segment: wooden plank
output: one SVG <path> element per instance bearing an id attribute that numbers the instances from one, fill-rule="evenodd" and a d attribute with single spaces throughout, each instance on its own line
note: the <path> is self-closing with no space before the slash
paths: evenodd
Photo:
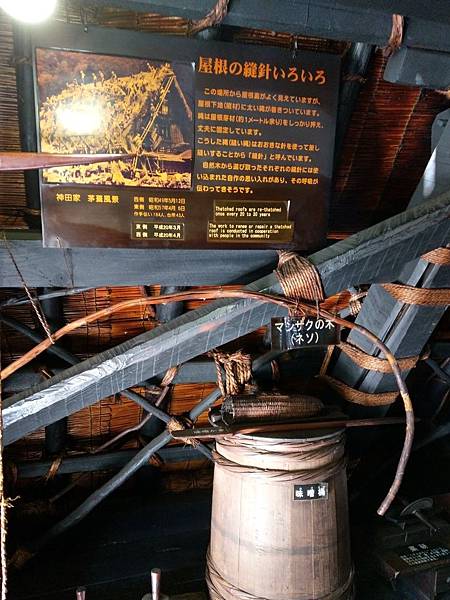
<path id="1" fill-rule="evenodd" d="M 445 311 L 445 307 L 407 305 L 396 301 L 380 285 L 372 285 L 355 322 L 366 327 L 380 337 L 397 357 L 416 356 L 420 354 Z M 448 168 L 450 152 L 450 125 L 448 122 L 439 139 L 439 143 L 433 152 L 430 161 L 411 201 L 411 205 L 418 206 L 437 194 L 450 187 L 450 177 Z M 348 356 L 341 352 L 332 372 L 332 376 L 363 392 L 380 393 L 396 389 L 394 376 L 364 369 L 355 364 Z M 404 266 L 398 278 L 399 282 L 416 287 L 450 287 L 450 267 L 434 265 L 419 259 L 408 263 L 405 256 Z M 370 354 L 378 356 L 379 351 L 361 335 L 351 331 L 348 340 Z M 372 407 L 352 406 L 351 414 L 359 417 L 385 414 L 389 407 Z"/>
<path id="2" fill-rule="evenodd" d="M 4 442 L 8 444 L 39 428 L 96 402 L 100 399 L 150 378 L 173 366 L 187 361 L 207 351 L 248 333 L 267 323 L 271 317 L 285 314 L 285 310 L 275 305 L 249 299 L 215 301 L 97 355 L 75 366 L 26 392 L 7 399 L 4 404 Z M 394 217 L 310 256 L 321 276 L 326 295 L 331 295 L 352 285 L 376 281 L 388 281 L 397 278 L 405 260 L 414 258 L 435 247 L 447 243 L 450 238 L 450 192 Z M 277 293 L 281 292 L 277 277 L 273 273 L 249 285 L 248 289 Z"/>
<path id="3" fill-rule="evenodd" d="M 257 277 L 271 272 L 276 264 L 278 255 L 272 250 L 234 250 L 226 251 L 209 249 L 207 255 L 204 250 L 109 249 L 80 248 L 66 250 L 43 248 L 41 240 L 10 240 L 9 245 L 27 284 L 31 287 L 86 287 L 152 285 L 152 284 L 186 286 L 221 285 L 236 283 L 245 284 L 253 281 Z M 4 242 L 0 240 L 0 287 L 23 287 Z"/>
<path id="4" fill-rule="evenodd" d="M 352 45 L 346 54 L 342 70 L 343 76 L 339 95 L 338 112 L 336 127 L 335 158 L 335 165 L 339 161 L 345 137 L 359 94 L 362 85 L 373 53 L 373 46 L 361 43 L 352 44 Z"/>
<path id="5" fill-rule="evenodd" d="M 435 89 L 446 89 L 450 84 L 450 65 L 449 54 L 446 52 L 437 52 L 433 50 L 426 50 L 418 48 L 402 47 L 390 57 L 385 68 L 384 75 L 385 80 L 396 84 L 417 86 Z M 448 25 L 446 27 L 446 35 L 449 35 Z"/>
<path id="6" fill-rule="evenodd" d="M 427 3 L 422 0 L 343 0 L 340 2 L 346 6 L 352 6 L 356 8 L 374 10 L 380 11 L 389 14 L 400 14 L 409 17 L 415 17 L 439 22 L 450 23 L 450 14 L 448 8 L 448 2 L 445 0 L 433 0 L 433 2 Z"/>
<path id="7" fill-rule="evenodd" d="M 194 360 L 181 365 L 173 382 L 174 384 L 193 383 L 214 383 L 217 379 L 216 368 L 213 361 L 209 360 Z M 15 394 L 26 391 L 29 388 L 40 383 L 42 379 L 41 375 L 31 368 L 24 368 L 14 373 L 6 380 L 2 383 L 2 390 L 5 395 Z M 60 367 L 52 369 L 55 375 L 62 373 L 67 370 Z M 147 383 L 151 384 L 159 384 L 161 377 L 154 377 Z"/>
<path id="8" fill-rule="evenodd" d="M 130 449 L 100 454 L 89 454 L 85 455 L 64 457 L 58 469 L 58 475 L 108 470 L 117 470 L 121 468 L 125 465 L 137 454 L 137 450 Z M 183 462 L 190 460 L 204 460 L 204 456 L 191 446 L 172 446 L 163 448 L 157 453 L 164 462 L 169 463 Z M 41 460 L 37 461 L 33 460 L 17 464 L 18 474 L 18 478 L 30 478 L 41 477 L 47 474 L 52 465 L 53 460 Z"/>
<path id="9" fill-rule="evenodd" d="M 46 456 L 55 456 L 61 454 L 64 450 L 66 445 L 67 427 L 67 417 L 50 424 L 45 429 L 45 448 Z M 43 299 L 40 304 L 43 314 L 51 331 L 54 332 L 65 325 L 65 321 L 63 305 L 61 298 Z M 37 291 L 45 294 L 48 290 L 46 288 Z M 44 329 L 41 327 L 41 332 L 45 335 Z"/>

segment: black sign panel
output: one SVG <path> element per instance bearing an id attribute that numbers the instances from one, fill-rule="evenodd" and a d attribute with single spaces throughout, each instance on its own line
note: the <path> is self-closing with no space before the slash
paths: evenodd
<path id="1" fill-rule="evenodd" d="M 280 317 L 272 318 L 271 323 L 271 335 L 272 349 L 281 351 L 312 346 L 318 346 L 335 345 L 339 343 L 340 339 L 340 327 L 336 325 L 331 321 L 325 318 L 307 317 L 298 316 L 300 317 Z"/>
<path id="2" fill-rule="evenodd" d="M 328 196 L 331 180 L 340 58 L 334 55 L 299 51 L 294 58 L 288 50 L 162 37 L 91 28 L 86 34 L 78 26 L 53 27 L 36 31 L 33 43 L 38 135 L 41 151 L 56 153 L 126 153 L 126 158 L 97 164 L 46 169 L 40 174 L 44 245 L 57 246 L 231 248 L 264 247 L 308 249 L 321 243 L 326 233 Z"/>
<path id="3" fill-rule="evenodd" d="M 438 561 L 446 560 L 450 560 L 450 549 L 447 547 L 439 543 L 424 543 L 411 544 L 395 550 L 400 559 L 409 566 L 415 566 L 424 565 Z"/>
<path id="4" fill-rule="evenodd" d="M 322 483 L 304 484 L 298 485 L 294 485 L 294 500 L 307 501 L 324 499 L 328 499 L 328 482 Z"/>

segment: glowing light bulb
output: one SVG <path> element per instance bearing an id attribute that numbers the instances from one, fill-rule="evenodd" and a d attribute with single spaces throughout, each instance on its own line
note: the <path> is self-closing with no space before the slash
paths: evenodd
<path id="1" fill-rule="evenodd" d="M 99 106 L 92 104 L 86 105 L 76 105 L 69 107 L 61 106 L 57 109 L 56 114 L 57 125 L 63 130 L 66 135 L 76 136 L 87 135 L 92 135 L 98 133 L 102 127 L 102 112 Z"/>
<path id="2" fill-rule="evenodd" d="M 27 23 L 39 23 L 50 17 L 56 8 L 57 0 L 0 0 L 0 6 L 4 11 L 15 19 Z"/>

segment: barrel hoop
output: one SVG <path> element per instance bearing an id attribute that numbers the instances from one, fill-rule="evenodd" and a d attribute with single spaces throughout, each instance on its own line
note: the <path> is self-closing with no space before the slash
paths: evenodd
<path id="1" fill-rule="evenodd" d="M 217 569 L 212 560 L 209 549 L 207 555 L 206 580 L 211 600 L 222 600 L 232 598 L 236 600 L 274 600 L 263 597 L 255 596 L 236 587 L 224 579 Z M 353 585 L 354 571 L 352 567 L 345 583 L 330 593 L 314 600 L 350 600 L 353 596 Z M 276 600 L 284 600 L 282 596 L 278 596 Z M 299 597 L 297 600 L 307 600 Z"/>
<path id="2" fill-rule="evenodd" d="M 213 452 L 213 459 L 215 464 L 223 469 L 233 473 L 248 475 L 254 477 L 258 477 L 279 482 L 301 481 L 303 483 L 321 482 L 329 479 L 346 467 L 346 460 L 344 456 L 339 457 L 338 460 L 329 463 L 323 467 L 309 470 L 295 470 L 289 471 L 285 470 L 265 469 L 247 465 L 241 465 L 227 459 L 216 452 Z"/>
<path id="3" fill-rule="evenodd" d="M 336 450 L 343 452 L 344 429 L 341 429 L 328 436 L 318 439 L 302 440 L 294 439 L 287 441 L 287 440 L 260 438 L 250 435 L 242 435 L 226 436 L 217 441 L 216 445 L 219 453 L 222 454 L 221 448 L 239 455 L 239 463 L 243 465 L 243 461 L 250 458 L 269 456 L 291 460 L 300 460 L 306 463 L 310 461 L 316 461 L 321 459 L 325 459 Z M 245 456 L 248 452 L 249 456 Z"/>
<path id="4" fill-rule="evenodd" d="M 276 438 L 264 438 L 243 435 L 227 436 L 217 441 L 215 460 L 218 465 L 235 473 L 241 473 L 263 476 L 266 480 L 276 478 L 281 481 L 290 481 L 301 478 L 306 482 L 318 482 L 332 476 L 336 471 L 345 466 L 341 460 L 344 455 L 344 433 L 341 429 L 318 438 L 281 440 Z"/>

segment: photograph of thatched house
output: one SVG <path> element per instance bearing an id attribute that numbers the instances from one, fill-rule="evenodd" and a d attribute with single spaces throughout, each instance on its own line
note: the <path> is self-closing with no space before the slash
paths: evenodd
<path id="1" fill-rule="evenodd" d="M 39 100 L 40 143 L 42 152 L 91 154 L 104 153 L 120 153 L 130 155 L 123 160 L 90 165 L 54 168 L 45 170 L 43 175 L 45 183 L 64 183 L 139 186 L 166 188 L 190 188 L 193 140 L 193 67 L 191 63 L 174 63 L 60 50 L 39 49 L 35 52 Z"/>

